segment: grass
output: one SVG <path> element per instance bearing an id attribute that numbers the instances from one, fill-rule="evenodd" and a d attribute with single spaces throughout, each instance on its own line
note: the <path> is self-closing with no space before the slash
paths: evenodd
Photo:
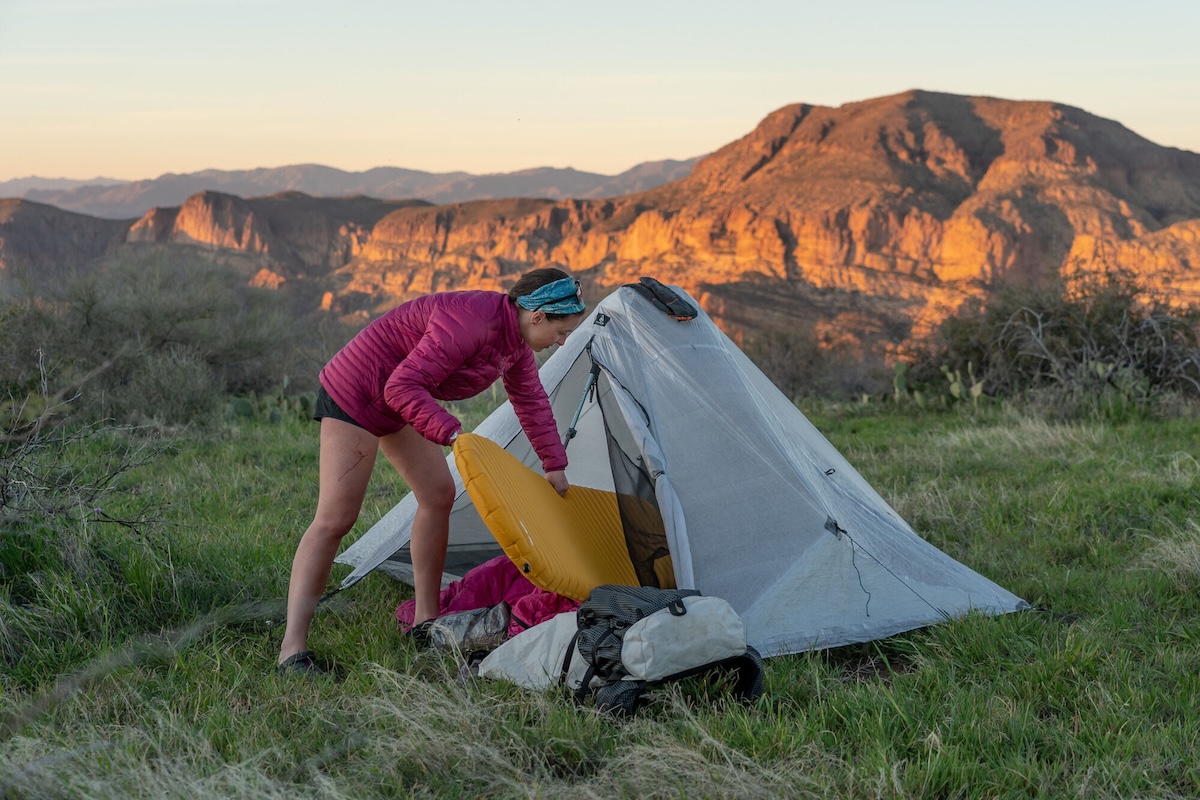
<path id="1" fill-rule="evenodd" d="M 1200 793 L 1200 519 L 1200 428 L 1191 420 L 1056 424 L 998 408 L 966 413 L 901 413 L 876 407 L 824 406 L 809 416 L 903 517 L 939 548 L 1033 603 L 1039 610 L 995 618 L 972 617 L 872 643 L 769 660 L 764 696 L 750 708 L 725 703 L 720 688 L 695 680 L 652 693 L 652 705 L 632 720 L 616 721 L 576 707 L 561 693 L 533 694 L 503 684 L 463 681 L 452 657 L 418 651 L 396 632 L 392 611 L 410 590 L 377 574 L 331 599 L 316 621 L 311 646 L 339 660 L 342 680 L 297 681 L 272 674 L 292 549 L 315 504 L 316 426 L 306 421 L 239 419 L 212 430 L 176 432 L 151 464 L 127 471 L 103 506 L 112 519 L 152 510 L 136 528 L 78 515 L 49 530 L 7 532 L 0 553 L 0 635 L 21 646 L 0 662 L 0 797 L 746 797 L 1192 797 Z M 405 489 L 381 458 L 355 537 L 393 505 Z M 129 431 L 82 443 L 67 455 L 76 462 L 104 459 Z M 77 555 L 31 543 L 51 538 Z M 465 413 L 476 422 L 485 409 L 472 406 Z"/>

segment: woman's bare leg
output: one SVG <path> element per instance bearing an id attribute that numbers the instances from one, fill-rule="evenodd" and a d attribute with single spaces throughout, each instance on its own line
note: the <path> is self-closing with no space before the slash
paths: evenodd
<path id="1" fill-rule="evenodd" d="M 279 661 L 307 648 L 307 637 L 316 606 L 325 588 L 340 541 L 357 520 L 379 448 L 379 439 L 363 429 L 338 419 L 324 418 L 320 422 L 319 495 L 314 519 L 300 540 L 293 562 L 288 592 L 286 626 Z"/>
<path id="2" fill-rule="evenodd" d="M 380 439 L 380 448 L 402 476 L 415 496 L 418 504 L 412 527 L 410 549 L 413 565 L 416 602 L 414 624 L 437 617 L 439 613 L 439 597 L 448 541 L 449 517 L 455 494 L 454 483 L 441 446 L 425 439 L 410 426 Z"/>

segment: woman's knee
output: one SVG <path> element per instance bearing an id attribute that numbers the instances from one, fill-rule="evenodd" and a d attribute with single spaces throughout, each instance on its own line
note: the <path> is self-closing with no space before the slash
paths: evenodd
<path id="1" fill-rule="evenodd" d="M 414 491 L 419 506 L 448 515 L 452 508 L 456 495 L 455 485 L 452 478 L 447 474 L 446 479 L 429 482 Z"/>
<path id="2" fill-rule="evenodd" d="M 357 520 L 358 513 L 345 511 L 331 512 L 318 509 L 309 530 L 323 538 L 332 538 L 338 540 L 342 538 L 350 531 Z"/>

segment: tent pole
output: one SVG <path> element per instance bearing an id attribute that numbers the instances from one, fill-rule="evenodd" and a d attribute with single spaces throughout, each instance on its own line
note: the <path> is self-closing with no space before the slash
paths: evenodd
<path id="1" fill-rule="evenodd" d="M 600 367 L 597 361 L 593 360 L 587 383 L 584 388 L 582 395 L 567 432 L 564 436 L 563 441 L 564 448 L 566 448 L 571 439 L 575 437 L 577 433 L 576 427 L 589 393 L 593 392 L 597 381 Z"/>

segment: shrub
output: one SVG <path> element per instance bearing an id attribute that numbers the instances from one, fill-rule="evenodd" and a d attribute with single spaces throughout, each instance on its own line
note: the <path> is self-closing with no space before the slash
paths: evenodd
<path id="1" fill-rule="evenodd" d="M 1024 399 L 1066 415 L 1097 414 L 1111 419 L 1151 413 L 1175 396 L 1200 397 L 1200 308 L 1174 306 L 1146 289 L 1129 273 L 1111 270 L 1091 273 L 1075 272 L 1054 285 L 1042 287 L 1003 286 L 983 301 L 972 302 L 940 325 L 934 338 L 909 354 L 906 385 L 927 392 L 946 394 L 948 384 L 969 374 L 987 396 Z"/>
<path id="2" fill-rule="evenodd" d="M 148 609 L 140 620 L 128 613 L 141 605 L 129 601 L 144 589 L 130 580 L 141 564 L 160 562 L 167 546 L 159 540 L 159 509 L 141 500 L 126 482 L 127 474 L 154 461 L 161 444 L 132 430 L 109 426 L 55 427 L 36 423 L 0 426 L 0 666 L 31 676 L 49 660 L 59 669 L 74 660 L 92 644 L 111 636 L 121 625 L 153 625 L 154 615 Z"/>
<path id="3" fill-rule="evenodd" d="M 83 420 L 113 419 L 138 423 L 152 419 L 167 423 L 203 421 L 224 408 L 223 395 L 263 393 L 288 384 L 294 393 L 315 389 L 317 373 L 332 345 L 349 335 L 333 320 L 318 322 L 289 310 L 287 294 L 248 287 L 243 277 L 230 268 L 196 258 L 152 255 L 132 256 L 66 280 L 54 298 L 32 298 L 8 304 L 0 313 L 8 334 L 0 350 L 0 392 L 18 403 L 60 395 Z M 86 382 L 89 389 L 81 395 L 77 390 Z"/>
<path id="4" fill-rule="evenodd" d="M 137 424 L 158 420 L 181 422 L 204 419 L 218 407 L 223 397 L 222 389 L 210 365 L 194 348 L 175 345 L 160 350 L 138 351 L 123 359 L 119 380 L 104 381 L 109 387 L 99 394 L 94 406 L 102 417 L 125 420 Z"/>
<path id="5" fill-rule="evenodd" d="M 783 393 L 794 400 L 807 397 L 842 398 L 879 394 L 886 384 L 882 358 L 865 352 L 847 342 L 834 342 L 822 337 L 809 325 L 789 330 L 769 330 L 749 336 L 744 345 L 745 353 Z"/>

